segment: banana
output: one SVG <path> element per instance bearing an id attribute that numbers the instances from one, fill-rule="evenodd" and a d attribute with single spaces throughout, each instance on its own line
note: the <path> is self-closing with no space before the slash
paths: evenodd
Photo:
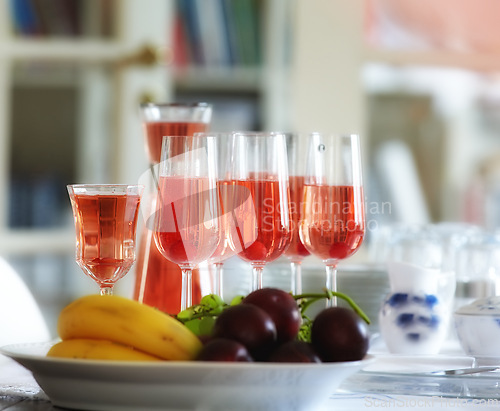
<path id="1" fill-rule="evenodd" d="M 106 360 L 137 361 L 163 361 L 159 358 L 131 348 L 111 341 L 105 340 L 79 339 L 71 339 L 69 340 L 64 340 L 52 346 L 47 355 L 49 357 L 83 359 Z"/>
<path id="2" fill-rule="evenodd" d="M 114 295 L 101 296 L 96 294 L 82 297 L 67 305 L 60 313 L 57 326 L 59 335 L 62 340 L 77 339 L 82 338 L 112 341 L 138 350 L 165 360 L 193 360 L 202 348 L 202 344 L 197 336 L 181 323 L 167 314 L 149 306 L 130 299 Z"/>

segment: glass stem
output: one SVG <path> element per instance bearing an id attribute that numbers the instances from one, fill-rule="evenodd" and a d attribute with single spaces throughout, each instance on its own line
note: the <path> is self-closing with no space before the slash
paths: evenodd
<path id="1" fill-rule="evenodd" d="M 223 264 L 221 263 L 217 263 L 213 264 L 214 268 L 213 279 L 213 289 L 215 294 L 223 299 Z"/>
<path id="2" fill-rule="evenodd" d="M 254 265 L 253 267 L 252 265 L 252 291 L 254 291 L 263 288 L 263 283 L 262 278 L 263 274 L 263 266 L 258 265 Z"/>
<path id="3" fill-rule="evenodd" d="M 192 269 L 181 269 L 182 273 L 181 284 L 182 289 L 181 300 L 181 305 L 180 310 L 182 311 L 191 306 L 192 304 Z"/>
<path id="4" fill-rule="evenodd" d="M 154 184 L 155 189 L 157 190 L 159 185 L 158 182 L 157 171 L 156 169 L 157 165 L 153 163 L 150 163 L 150 169 Z"/>
<path id="5" fill-rule="evenodd" d="M 106 285 L 102 285 L 100 288 L 100 295 L 113 295 L 113 286 Z"/>
<path id="6" fill-rule="evenodd" d="M 297 295 L 302 294 L 302 286 L 301 265 L 301 261 L 292 261 L 291 264 L 291 290 L 294 295 Z"/>
<path id="7" fill-rule="evenodd" d="M 337 263 L 331 264 L 326 265 L 326 288 L 331 291 L 336 292 L 337 290 Z M 332 307 L 337 306 L 337 297 L 333 296 L 335 297 L 326 300 L 327 307 Z"/>

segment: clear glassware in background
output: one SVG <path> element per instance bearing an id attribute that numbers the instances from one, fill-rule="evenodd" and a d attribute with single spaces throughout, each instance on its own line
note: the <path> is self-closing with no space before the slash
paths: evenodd
<path id="1" fill-rule="evenodd" d="M 434 225 L 422 225 L 399 225 L 394 227 L 391 231 L 391 237 L 389 241 L 389 251 L 387 257 L 387 262 L 403 262 L 430 269 L 442 269 L 444 258 L 444 250 L 442 240 Z"/>
<path id="2" fill-rule="evenodd" d="M 114 185 L 79 184 L 67 186 L 74 216 L 76 233 L 76 261 L 83 271 L 99 285 L 101 295 L 111 295 L 116 282 L 128 272 L 135 260 L 135 237 L 141 197 L 144 187 L 139 185 Z"/>
<path id="3" fill-rule="evenodd" d="M 455 268 L 457 285 L 455 306 L 458 307 L 471 303 L 475 299 L 498 295 L 500 291 L 500 237 L 494 234 L 485 232 L 481 232 L 470 235 L 467 240 L 457 248 L 455 256 Z"/>
<path id="4" fill-rule="evenodd" d="M 159 173 L 157 208 L 154 218 L 154 238 L 160 252 L 167 259 L 177 264 L 181 269 L 181 311 L 192 305 L 192 271 L 200 263 L 209 259 L 216 249 L 219 239 L 219 203 L 217 186 L 215 141 L 215 137 L 187 136 L 164 136 Z"/>
<path id="5" fill-rule="evenodd" d="M 189 136 L 197 132 L 203 132 L 208 130 L 212 113 L 212 105 L 205 103 L 149 103 L 141 105 L 140 110 L 143 123 L 143 132 L 146 152 L 151 166 L 151 171 L 145 180 L 146 187 L 142 210 L 146 222 L 155 211 L 158 181 L 158 164 L 160 160 L 162 141 L 163 136 Z M 157 248 L 151 227 L 143 226 L 139 244 L 136 268 L 136 275 L 134 291 L 134 299 L 157 308 L 173 315 L 180 311 L 181 280 L 181 270 L 176 264 L 164 258 Z M 201 297 L 201 288 L 198 268 L 193 272 L 193 298 L 196 303 Z"/>
<path id="6" fill-rule="evenodd" d="M 291 272 L 291 289 L 292 293 L 297 295 L 302 293 L 302 262 L 304 258 L 310 255 L 310 252 L 306 249 L 301 240 L 299 234 L 299 225 L 302 213 L 303 191 L 306 167 L 306 156 L 303 154 L 307 152 L 309 134 L 286 133 L 287 141 L 288 164 L 289 176 L 291 227 L 291 236 L 290 245 L 285 252 L 285 256 L 290 260 Z"/>
<path id="7" fill-rule="evenodd" d="M 386 262 L 391 288 L 390 292 L 385 298 L 379 314 L 379 321 L 381 334 L 390 352 L 401 354 L 418 354 L 433 355 L 439 352 L 450 331 L 450 323 L 456 286 L 455 269 L 452 262 L 456 244 L 460 242 L 460 230 L 456 227 L 432 224 L 396 224 L 389 231 Z"/>
<path id="8" fill-rule="evenodd" d="M 447 227 L 434 224 L 419 224 L 417 225 L 398 225 L 393 227 L 392 232 L 387 259 L 387 264 L 396 263 L 402 263 L 411 265 L 424 270 L 435 270 L 434 276 L 437 286 L 436 295 L 448 306 L 450 311 L 455 293 L 456 285 L 456 264 L 454 255 L 459 249 L 455 249 L 456 245 L 462 241 L 458 230 L 453 230 L 453 234 Z"/>
<path id="9" fill-rule="evenodd" d="M 448 292 L 439 292 L 448 300 L 455 298 L 455 305 L 458 307 L 475 299 L 495 294 L 497 287 L 496 283 L 500 273 L 499 249 L 500 245 L 499 238 L 492 234 L 487 233 L 477 226 L 461 223 L 442 222 L 435 224 L 396 224 L 382 227 L 378 230 L 384 233 L 383 238 L 377 248 L 379 255 L 383 256 L 379 263 L 404 262 L 425 268 L 439 270 L 440 286 L 441 290 L 451 290 L 449 283 L 456 282 L 456 290 L 452 296 Z"/>
<path id="10" fill-rule="evenodd" d="M 360 144 L 359 135 L 340 135 L 312 133 L 309 144 L 304 192 L 303 212 L 300 224 L 300 238 L 308 251 L 322 260 L 326 268 L 326 288 L 332 291 L 337 291 L 337 265 L 339 261 L 349 257 L 359 249 L 364 238 L 365 232 L 365 217 Z M 329 305 L 336 305 L 336 297 L 329 301 Z"/>
<path id="11" fill-rule="evenodd" d="M 233 185 L 232 197 L 235 223 L 236 227 L 235 232 L 231 237 L 231 246 L 240 258 L 252 265 L 252 290 L 263 288 L 263 269 L 266 264 L 279 258 L 289 245 L 291 230 L 289 210 L 289 188 L 286 143 L 286 135 L 281 133 L 251 132 L 237 132 L 232 135 L 232 156 L 230 177 Z"/>

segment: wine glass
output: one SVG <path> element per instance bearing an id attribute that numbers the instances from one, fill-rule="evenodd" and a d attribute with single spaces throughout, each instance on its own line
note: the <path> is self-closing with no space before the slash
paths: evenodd
<path id="1" fill-rule="evenodd" d="M 154 238 L 159 251 L 167 259 L 177 264 L 181 270 L 181 311 L 192 305 L 192 270 L 200 263 L 209 259 L 216 249 L 219 237 L 218 214 L 219 210 L 216 181 L 215 142 L 214 137 L 164 136 L 159 170 L 158 197 L 154 223 Z"/>
<path id="2" fill-rule="evenodd" d="M 232 181 L 232 206 L 235 228 L 230 239 L 231 246 L 242 260 L 249 262 L 252 267 L 252 290 L 263 288 L 262 275 L 263 269 L 266 264 L 279 258 L 289 245 L 290 237 L 289 193 L 286 142 L 286 136 L 281 133 L 236 132 L 232 137 L 232 156 L 230 177 Z"/>
<path id="3" fill-rule="evenodd" d="M 303 201 L 303 190 L 306 166 L 306 160 L 304 154 L 307 149 L 308 135 L 293 133 L 286 133 L 287 141 L 288 164 L 290 193 L 290 210 L 292 227 L 290 244 L 285 252 L 285 256 L 290 260 L 291 270 L 291 287 L 292 293 L 296 295 L 302 293 L 302 277 L 301 270 L 302 260 L 310 254 L 301 241 L 299 234 L 299 226 L 301 214 L 301 204 Z"/>
<path id="4" fill-rule="evenodd" d="M 140 201 L 144 186 L 136 185 L 114 185 L 78 184 L 67 186 L 74 217 L 76 233 L 76 261 L 83 271 L 99 285 L 101 295 L 112 295 L 114 284 L 127 273 L 135 260 L 135 238 Z"/>
<path id="5" fill-rule="evenodd" d="M 211 136 L 215 138 L 216 146 L 217 184 L 218 198 L 220 210 L 219 225 L 219 241 L 216 249 L 208 261 L 213 292 L 223 299 L 223 266 L 225 261 L 236 253 L 230 246 L 230 233 L 235 230 L 235 225 L 232 204 L 232 194 L 233 196 L 232 184 L 230 180 L 230 172 L 232 156 L 231 137 L 231 133 L 213 132 L 207 133 L 195 133 L 193 137 L 198 137 Z"/>
<path id="6" fill-rule="evenodd" d="M 304 245 L 309 252 L 323 260 L 326 267 L 326 285 L 327 289 L 335 292 L 337 288 L 336 280 L 337 272 L 337 265 L 340 260 L 347 258 L 356 252 L 362 243 L 365 232 L 365 218 L 360 147 L 359 135 L 337 135 L 313 133 L 310 138 L 304 187 L 304 201 L 302 205 L 302 213 L 300 225 L 300 237 Z M 330 300 L 329 305 L 336 305 L 336 297 Z"/>

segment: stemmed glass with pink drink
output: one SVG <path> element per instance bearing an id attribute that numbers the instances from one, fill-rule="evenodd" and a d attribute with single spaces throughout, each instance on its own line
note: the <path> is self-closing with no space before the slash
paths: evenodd
<path id="1" fill-rule="evenodd" d="M 237 132 L 232 135 L 232 157 L 230 175 L 233 205 L 232 206 L 235 228 L 231 234 L 231 246 L 240 258 L 250 263 L 252 267 L 252 290 L 263 288 L 263 269 L 266 264 L 279 258 L 289 245 L 290 237 L 289 190 L 286 143 L 286 137 L 284 133 L 248 132 Z"/>
<path id="2" fill-rule="evenodd" d="M 365 234 L 365 217 L 360 146 L 359 135 L 337 135 L 313 133 L 310 137 L 306 172 L 304 184 L 304 198 L 300 223 L 300 238 L 307 250 L 312 254 L 320 258 L 326 266 L 326 288 L 335 292 L 337 288 L 337 265 L 339 261 L 349 257 L 357 251 L 361 245 Z M 334 297 L 329 303 L 337 304 Z"/>
<path id="3" fill-rule="evenodd" d="M 115 283 L 128 272 L 135 260 L 135 242 L 138 214 L 143 187 L 139 185 L 83 184 L 67 185 L 74 217 L 76 233 L 76 261 L 83 271 L 99 285 L 101 295 L 112 294 Z"/>
<path id="4" fill-rule="evenodd" d="M 302 260 L 311 254 L 305 247 L 302 242 L 299 235 L 299 226 L 302 212 L 303 192 L 307 158 L 305 154 L 307 152 L 309 135 L 305 134 L 291 133 L 287 133 L 287 146 L 290 194 L 291 234 L 290 244 L 285 252 L 285 256 L 290 260 L 291 270 L 291 290 L 293 294 L 302 294 Z"/>
<path id="5" fill-rule="evenodd" d="M 219 207 L 216 182 L 215 151 L 215 141 L 213 137 L 165 136 L 163 141 L 158 184 L 158 197 L 154 223 L 154 239 L 161 254 L 167 259 L 177 264 L 181 270 L 182 285 L 181 296 L 181 311 L 192 305 L 192 272 L 200 263 L 209 259 L 217 248 L 219 237 Z"/>
<path id="6" fill-rule="evenodd" d="M 214 138 L 216 146 L 217 186 L 218 201 L 220 209 L 219 226 L 219 241 L 216 249 L 208 261 L 208 267 L 211 277 L 212 292 L 223 299 L 223 265 L 226 260 L 235 255 L 236 251 L 232 249 L 230 244 L 231 232 L 235 232 L 235 223 L 233 197 L 233 185 L 230 179 L 230 174 L 232 162 L 232 133 L 226 132 L 209 132 L 207 133 L 195 133 L 193 137 L 205 137 L 210 136 Z"/>

